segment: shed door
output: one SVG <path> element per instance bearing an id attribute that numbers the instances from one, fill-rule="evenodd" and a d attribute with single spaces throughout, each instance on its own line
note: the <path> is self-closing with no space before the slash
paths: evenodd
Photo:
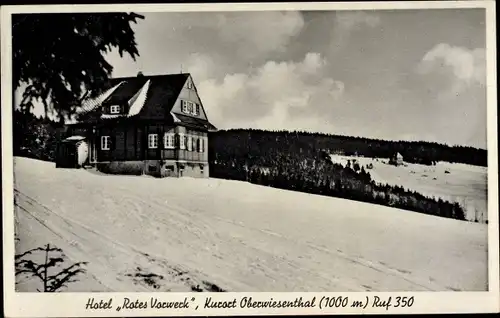
<path id="1" fill-rule="evenodd" d="M 63 143 L 59 145 L 58 154 L 59 155 L 58 162 L 58 166 L 65 168 L 72 168 L 76 167 L 77 163 L 77 160 L 76 149 L 74 145 L 69 143 Z"/>
<path id="2" fill-rule="evenodd" d="M 89 146 L 89 162 L 91 163 L 95 163 L 97 158 L 96 153 L 96 137 L 95 137 L 89 140 L 90 145 Z"/>

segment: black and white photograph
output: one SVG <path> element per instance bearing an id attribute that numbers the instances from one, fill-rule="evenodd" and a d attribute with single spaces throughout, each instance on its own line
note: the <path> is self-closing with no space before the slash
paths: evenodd
<path id="1" fill-rule="evenodd" d="M 406 292 L 489 292 L 492 273 L 489 240 L 498 220 L 497 181 L 496 107 L 488 96 L 493 88 L 489 80 L 488 25 L 486 7 L 386 9 L 291 9 L 191 10 L 152 10 L 131 4 L 94 9 L 10 13 L 9 25 L 2 24 L 2 32 L 9 28 L 9 76 L 2 74 L 2 86 L 9 81 L 8 104 L 2 106 L 2 123 L 11 116 L 9 146 L 2 133 L 4 159 L 12 168 L 12 211 L 3 211 L 12 215 L 13 247 L 10 256 L 15 293 L 171 293 Z"/>

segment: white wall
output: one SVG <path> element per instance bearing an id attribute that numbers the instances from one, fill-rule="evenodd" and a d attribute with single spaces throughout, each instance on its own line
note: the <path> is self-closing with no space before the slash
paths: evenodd
<path id="1" fill-rule="evenodd" d="M 82 166 L 85 161 L 87 160 L 89 153 L 89 147 L 87 142 L 86 141 L 82 141 L 77 147 L 78 161 L 78 165 Z"/>

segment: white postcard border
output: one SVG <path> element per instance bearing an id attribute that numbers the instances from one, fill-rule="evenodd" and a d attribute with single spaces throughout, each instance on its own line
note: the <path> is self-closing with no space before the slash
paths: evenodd
<path id="1" fill-rule="evenodd" d="M 213 315 L 303 314 L 396 313 L 459 313 L 498 312 L 500 306 L 499 287 L 498 184 L 498 175 L 496 69 L 496 21 L 494 1 L 414 1 L 404 2 L 312 3 L 278 3 L 256 4 L 249 3 L 227 4 L 167 4 L 79 5 L 21 6 L 5 6 L 1 8 L 2 97 L 2 164 L 4 264 L 4 312 L 7 317 L 31 317 L 42 316 L 46 317 L 109 316 L 190 316 Z M 11 39 L 11 13 L 67 12 L 84 12 L 134 11 L 136 12 L 207 11 L 326 10 L 391 10 L 414 9 L 443 9 L 447 8 L 486 8 L 487 46 L 487 102 L 488 182 L 488 252 L 489 292 L 463 292 L 343 293 L 182 293 L 14 293 L 14 245 L 13 190 L 12 124 L 12 88 L 11 75 L 12 53 L 9 39 Z M 368 298 L 371 302 L 375 296 L 382 298 L 414 297 L 413 307 L 383 308 L 336 307 L 318 308 L 301 308 L 261 309 L 257 308 L 209 309 L 202 308 L 207 297 L 217 300 L 230 301 L 235 298 L 239 304 L 243 297 L 251 297 L 255 300 L 291 300 L 302 296 L 304 300 L 315 298 L 316 304 L 328 297 L 348 297 L 351 301 Z M 118 311 L 114 310 L 86 310 L 85 306 L 89 298 L 106 300 L 112 297 L 114 304 L 120 304 L 124 298 L 149 300 L 152 296 L 165 301 L 183 301 L 186 297 L 195 299 L 188 309 L 143 309 Z"/>

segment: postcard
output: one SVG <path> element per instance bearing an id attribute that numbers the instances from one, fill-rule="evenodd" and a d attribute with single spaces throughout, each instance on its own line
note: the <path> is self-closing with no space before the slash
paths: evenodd
<path id="1" fill-rule="evenodd" d="M 2 7 L 2 164 L 5 316 L 10 317 L 102 317 L 329 314 L 470 313 L 499 312 L 498 156 L 495 2 L 489 1 L 402 2 L 58 5 Z"/>

